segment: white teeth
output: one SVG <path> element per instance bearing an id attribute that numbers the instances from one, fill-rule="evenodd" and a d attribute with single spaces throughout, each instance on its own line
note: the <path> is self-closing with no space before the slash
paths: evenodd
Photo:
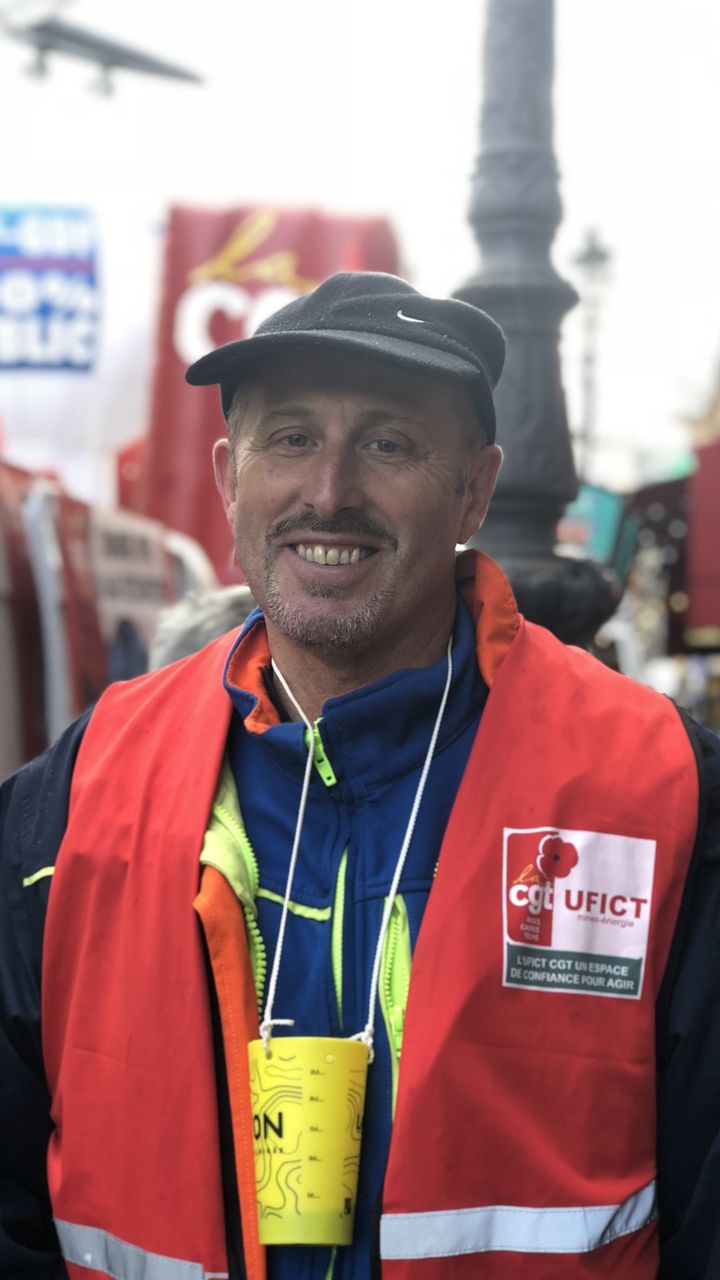
<path id="1" fill-rule="evenodd" d="M 350 550 L 346 549 L 340 550 L 336 547 L 330 547 L 326 548 L 319 544 L 310 547 L 303 544 L 296 544 L 296 552 L 300 557 L 311 563 L 332 565 L 356 563 L 365 558 L 370 554 L 367 550 L 357 547 Z"/>

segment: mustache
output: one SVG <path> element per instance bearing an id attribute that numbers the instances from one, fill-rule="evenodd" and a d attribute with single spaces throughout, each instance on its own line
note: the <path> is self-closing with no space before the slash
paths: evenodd
<path id="1" fill-rule="evenodd" d="M 270 540 L 291 535 L 306 533 L 337 535 L 348 535 L 361 539 L 365 537 L 380 540 L 397 549 L 397 541 L 385 527 L 358 512 L 349 510 L 329 520 L 320 519 L 312 512 L 299 513 L 296 517 L 289 517 L 277 523 L 272 529 L 269 536 Z"/>

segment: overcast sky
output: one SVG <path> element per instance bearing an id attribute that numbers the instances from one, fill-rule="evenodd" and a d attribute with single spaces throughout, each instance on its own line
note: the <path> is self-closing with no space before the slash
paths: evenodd
<path id="1" fill-rule="evenodd" d="M 442 6 L 403 0 L 276 0 L 265 5 L 212 0 L 180 5 L 134 0 L 77 0 L 63 11 L 65 17 L 196 69 L 207 78 L 204 87 L 177 86 L 119 73 L 112 98 L 88 92 L 92 68 L 60 59 L 46 82 L 25 76 L 29 50 L 0 38 L 0 105 L 3 120 L 2 203 L 67 201 L 90 204 L 115 223 L 111 262 L 129 313 L 107 336 L 135 324 L 136 376 L 109 379 L 105 395 L 122 403 L 128 439 L 143 426 L 158 263 L 147 231 L 171 201 L 209 204 L 263 202 L 385 213 L 396 228 L 407 274 L 418 286 L 438 295 L 455 289 L 476 266 L 476 250 L 466 219 L 481 93 L 482 0 L 449 0 Z M 713 386 L 720 355 L 720 166 L 716 139 L 720 110 L 720 3 L 708 0 L 557 0 L 556 139 L 566 217 L 553 253 L 560 272 L 578 282 L 572 262 L 588 226 L 594 226 L 613 253 L 599 352 L 597 480 L 620 487 L 671 464 L 686 442 L 678 420 L 703 408 Z M 564 329 L 565 376 L 572 418 L 578 419 L 579 320 L 572 315 Z M 145 316 L 137 318 L 139 289 Z"/>

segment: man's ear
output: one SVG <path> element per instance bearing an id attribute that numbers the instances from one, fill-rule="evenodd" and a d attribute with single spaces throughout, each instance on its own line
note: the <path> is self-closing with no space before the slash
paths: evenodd
<path id="1" fill-rule="evenodd" d="M 231 528 L 234 528 L 237 497 L 233 451 L 228 438 L 221 438 L 213 445 L 213 465 L 216 484 L 222 499 L 226 515 Z"/>
<path id="2" fill-rule="evenodd" d="M 458 542 L 465 543 L 482 525 L 489 506 L 502 460 L 502 450 L 497 444 L 491 444 L 483 447 L 469 465 L 464 511 Z"/>

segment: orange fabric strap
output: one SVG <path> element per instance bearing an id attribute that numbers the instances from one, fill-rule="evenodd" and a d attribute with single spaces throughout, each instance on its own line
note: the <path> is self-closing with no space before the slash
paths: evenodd
<path id="1" fill-rule="evenodd" d="M 207 865 L 203 870 L 199 892 L 193 905 L 202 923 L 211 963 L 221 1020 L 232 1124 L 237 1178 L 243 1231 L 243 1249 L 248 1280 L 266 1280 L 265 1250 L 259 1241 L 253 1150 L 253 1135 L 247 1043 L 259 1035 L 256 997 L 248 954 L 242 907 L 233 890 L 221 873 Z"/>

